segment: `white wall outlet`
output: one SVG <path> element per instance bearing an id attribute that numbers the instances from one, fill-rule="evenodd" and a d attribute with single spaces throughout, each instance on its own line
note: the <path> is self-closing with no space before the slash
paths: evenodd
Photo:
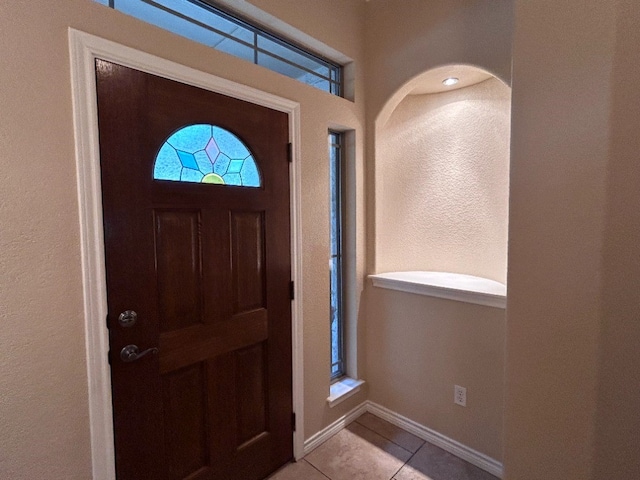
<path id="1" fill-rule="evenodd" d="M 454 403 L 461 406 L 466 407 L 466 388 L 458 385 L 454 385 Z"/>

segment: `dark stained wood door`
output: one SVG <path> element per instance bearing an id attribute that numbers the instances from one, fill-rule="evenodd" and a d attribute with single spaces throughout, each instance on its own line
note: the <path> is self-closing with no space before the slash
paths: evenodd
<path id="1" fill-rule="evenodd" d="M 110 349 L 117 475 L 119 480 L 165 480 L 184 479 L 255 480 L 263 478 L 292 458 L 292 377 L 291 356 L 289 170 L 287 158 L 288 116 L 277 111 L 100 60 L 96 64 L 110 341 Z M 262 186 L 257 188 L 153 179 L 154 160 L 162 144 L 178 129 L 195 124 L 214 125 L 232 132 L 249 148 L 259 169 Z M 121 359 L 121 350 L 134 344 L 140 353 L 150 348 L 159 349 L 128 363 Z M 123 326 L 119 319 L 121 312 L 136 311 L 137 319 L 132 326 Z"/>

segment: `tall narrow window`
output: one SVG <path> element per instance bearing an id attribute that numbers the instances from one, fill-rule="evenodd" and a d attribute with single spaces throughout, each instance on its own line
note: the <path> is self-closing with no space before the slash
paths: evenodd
<path id="1" fill-rule="evenodd" d="M 342 233 L 343 206 L 342 201 L 342 174 L 343 168 L 342 164 L 343 134 L 336 132 L 329 132 L 330 181 L 330 315 L 331 337 L 331 379 L 337 379 L 345 374 L 344 355 L 343 294 Z"/>

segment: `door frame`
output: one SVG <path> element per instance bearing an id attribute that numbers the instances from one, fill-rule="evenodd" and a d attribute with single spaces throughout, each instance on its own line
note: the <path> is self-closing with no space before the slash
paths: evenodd
<path id="1" fill-rule="evenodd" d="M 292 365 L 293 411 L 297 414 L 293 442 L 294 458 L 299 459 L 304 455 L 303 355 L 302 314 L 301 211 L 300 130 L 300 103 L 280 97 L 167 60 L 69 27 L 68 32 L 73 110 L 82 271 L 83 280 L 84 326 L 88 388 L 88 399 L 93 480 L 115 480 L 115 459 L 110 370 L 108 362 L 109 340 L 106 324 L 107 302 L 104 242 L 95 74 L 95 59 L 99 58 L 142 71 L 287 113 L 289 117 L 289 138 L 292 145 L 292 160 L 290 168 L 291 262 L 295 292 L 292 304 Z"/>

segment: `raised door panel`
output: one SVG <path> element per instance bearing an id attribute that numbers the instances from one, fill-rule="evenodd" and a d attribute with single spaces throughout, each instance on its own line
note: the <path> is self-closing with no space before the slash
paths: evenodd
<path id="1" fill-rule="evenodd" d="M 237 314 L 265 307 L 264 216 L 263 212 L 232 211 L 230 214 L 232 255 L 231 259 L 232 275 L 232 295 L 233 313 Z"/>
<path id="2" fill-rule="evenodd" d="M 165 447 L 167 454 L 167 466 L 172 480 L 204 478 L 209 470 L 210 454 L 207 411 L 208 399 L 208 374 L 205 363 L 201 362 L 162 376 L 162 394 L 164 415 Z"/>
<path id="3" fill-rule="evenodd" d="M 201 225 L 200 211 L 166 210 L 155 210 L 155 253 L 160 331 L 165 332 L 182 328 L 201 323 L 203 319 L 203 293 L 200 225 Z"/>

